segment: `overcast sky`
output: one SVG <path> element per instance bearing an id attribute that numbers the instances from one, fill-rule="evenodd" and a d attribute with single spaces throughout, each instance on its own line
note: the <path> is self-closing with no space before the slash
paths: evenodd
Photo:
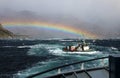
<path id="1" fill-rule="evenodd" d="M 37 21 L 38 20 L 48 21 L 52 22 L 65 24 L 67 25 L 71 25 L 79 28 L 83 28 L 90 31 L 91 32 L 101 35 L 105 38 L 120 38 L 120 0 L 0 0 L 0 21 L 3 21 L 9 19 L 13 20 L 16 19 L 32 19 Z M 46 35 L 47 37 L 47 34 Z"/>

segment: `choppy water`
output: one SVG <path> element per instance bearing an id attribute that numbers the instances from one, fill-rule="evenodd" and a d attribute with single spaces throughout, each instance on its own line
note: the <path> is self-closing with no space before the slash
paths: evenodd
<path id="1" fill-rule="evenodd" d="M 89 43 L 91 48 L 94 49 L 94 53 L 66 53 L 63 51 L 62 50 L 63 47 L 69 45 L 77 45 L 78 42 L 81 42 L 81 40 L 75 40 L 69 39 L 61 40 L 63 39 L 59 39 L 57 40 L 0 40 L 0 73 L 0 77 L 17 78 L 24 78 L 32 74 L 42 71 L 58 66 L 66 64 L 80 61 L 95 58 L 100 57 L 107 56 L 111 54 L 119 54 L 120 52 L 120 40 L 86 40 L 87 43 Z M 92 64 L 89 64 L 85 66 L 88 67 L 92 66 Z M 98 65 L 98 63 L 95 64 Z"/>

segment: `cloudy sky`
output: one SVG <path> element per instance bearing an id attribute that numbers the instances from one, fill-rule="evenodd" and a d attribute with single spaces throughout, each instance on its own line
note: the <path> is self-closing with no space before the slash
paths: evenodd
<path id="1" fill-rule="evenodd" d="M 98 35 L 102 36 L 102 38 L 120 38 L 120 0 L 0 0 L 0 22 L 8 20 L 30 20 L 43 21 L 47 22 L 58 23 L 68 25 L 74 26 L 72 27 L 82 28 L 92 33 L 96 33 Z M 72 36 L 71 35 L 63 33 L 57 32 L 57 34 L 51 33 L 49 32 L 50 31 L 39 31 L 37 28 L 38 32 L 37 30 L 36 33 L 43 32 L 45 33 L 44 36 L 42 36 L 42 34 L 34 34 L 34 36 L 37 35 L 37 37 L 46 37 L 50 36 L 55 37 L 58 35 L 66 37 Z M 21 28 L 19 31 L 15 31 L 15 28 L 10 29 L 9 27 L 9 29 L 16 33 L 23 34 L 21 31 L 23 31 Z M 27 27 L 26 30 L 24 29 L 27 33 L 32 30 L 27 30 Z M 31 29 L 34 31 L 37 29 L 35 29 Z M 47 32 L 48 32 L 50 33 L 49 35 Z"/>

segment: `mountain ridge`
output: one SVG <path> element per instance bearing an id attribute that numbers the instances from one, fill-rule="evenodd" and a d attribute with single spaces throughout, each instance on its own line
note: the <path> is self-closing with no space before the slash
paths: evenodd
<path id="1" fill-rule="evenodd" d="M 4 28 L 3 27 L 1 23 L 0 24 L 0 38 L 13 38 L 15 35 L 10 31 Z"/>

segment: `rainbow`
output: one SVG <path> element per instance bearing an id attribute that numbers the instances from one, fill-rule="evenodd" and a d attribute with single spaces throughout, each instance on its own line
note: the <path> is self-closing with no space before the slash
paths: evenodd
<path id="1" fill-rule="evenodd" d="M 94 34 L 83 29 L 79 29 L 72 26 L 63 25 L 59 24 L 48 23 L 44 22 L 4 22 L 3 25 L 6 26 L 33 26 L 47 29 L 48 30 L 54 30 L 61 31 L 67 33 L 73 34 L 85 37 L 86 38 L 94 39 L 98 38 L 98 36 Z"/>

